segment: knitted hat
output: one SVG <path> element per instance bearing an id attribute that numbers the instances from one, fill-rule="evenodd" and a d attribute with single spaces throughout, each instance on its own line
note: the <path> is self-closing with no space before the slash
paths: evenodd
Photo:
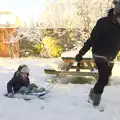
<path id="1" fill-rule="evenodd" d="M 29 68 L 26 66 L 22 68 L 20 72 L 25 73 L 29 73 Z"/>
<path id="2" fill-rule="evenodd" d="M 29 69 L 27 65 L 21 65 L 19 66 L 17 71 L 24 73 L 28 73 L 29 75 Z"/>

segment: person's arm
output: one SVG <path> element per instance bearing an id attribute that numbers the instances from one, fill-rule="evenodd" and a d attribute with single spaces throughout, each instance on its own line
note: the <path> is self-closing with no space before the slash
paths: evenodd
<path id="1" fill-rule="evenodd" d="M 14 84 L 14 79 L 12 78 L 7 84 L 7 92 L 9 93 L 13 93 L 12 88 Z"/>
<path id="2" fill-rule="evenodd" d="M 89 49 L 90 51 L 90 49 L 96 40 L 97 42 L 97 39 L 100 39 L 101 34 L 102 30 L 103 22 L 101 19 L 99 19 L 94 27 L 92 31 L 89 39 L 85 42 L 83 47 L 80 49 L 79 53 L 82 57 Z"/>

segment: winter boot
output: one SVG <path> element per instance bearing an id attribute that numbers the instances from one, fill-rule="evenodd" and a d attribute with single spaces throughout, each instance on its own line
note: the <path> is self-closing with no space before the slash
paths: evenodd
<path id="1" fill-rule="evenodd" d="M 89 95 L 90 100 L 92 100 L 94 106 L 98 106 L 100 103 L 101 98 L 101 94 L 98 94 L 94 92 L 93 88 L 91 88 Z"/>
<path id="2" fill-rule="evenodd" d="M 94 92 L 93 88 L 91 88 L 89 93 L 89 97 L 92 101 L 93 100 L 92 97 L 93 99 L 92 95 L 93 97 L 93 92 Z"/>
<path id="3" fill-rule="evenodd" d="M 101 99 L 101 94 L 99 94 L 93 93 L 92 98 L 94 107 L 95 106 L 99 106 Z"/>

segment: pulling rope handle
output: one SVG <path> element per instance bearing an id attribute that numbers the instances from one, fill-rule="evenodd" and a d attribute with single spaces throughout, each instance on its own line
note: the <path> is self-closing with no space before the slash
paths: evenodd
<path id="1" fill-rule="evenodd" d="M 72 67 L 73 63 L 74 62 L 70 63 L 69 64 L 64 71 L 63 71 L 59 73 L 57 73 L 56 77 L 53 79 L 57 79 L 61 76 Z M 59 81 L 54 82 L 56 83 L 50 83 L 46 88 L 46 89 L 48 92 L 51 88 L 52 90 L 52 87 Z"/>

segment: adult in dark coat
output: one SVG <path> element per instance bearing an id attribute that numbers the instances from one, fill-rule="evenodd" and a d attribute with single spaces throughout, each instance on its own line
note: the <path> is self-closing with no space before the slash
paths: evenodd
<path id="1" fill-rule="evenodd" d="M 97 22 L 91 33 L 91 35 L 89 39 L 85 42 L 83 47 L 81 48 L 79 52 L 76 56 L 76 61 L 79 62 L 82 60 L 82 56 L 91 48 L 92 48 L 92 52 L 93 56 L 95 62 L 99 73 L 99 77 L 96 83 L 92 89 L 91 88 L 89 96 L 92 101 L 93 101 L 93 105 L 96 106 L 100 104 L 101 96 L 103 92 L 105 87 L 108 83 L 109 79 L 109 75 L 110 76 L 112 72 L 113 64 L 110 64 L 109 61 L 113 61 L 117 55 L 120 49 L 120 2 L 115 1 L 115 7 L 109 10 L 108 15 L 107 17 L 100 18 Z"/>

